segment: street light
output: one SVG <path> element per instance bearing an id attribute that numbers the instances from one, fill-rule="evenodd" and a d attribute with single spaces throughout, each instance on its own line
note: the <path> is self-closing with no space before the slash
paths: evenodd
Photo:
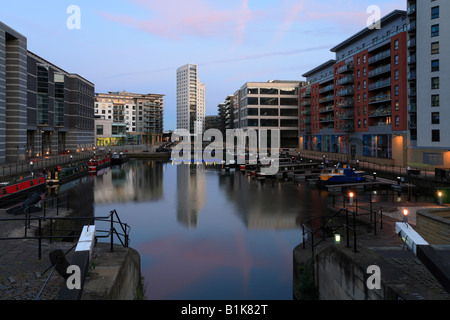
<path id="1" fill-rule="evenodd" d="M 407 209 L 404 209 L 403 212 L 403 222 L 406 223 L 408 222 L 408 217 L 409 213 Z"/>
<path id="2" fill-rule="evenodd" d="M 443 204 L 443 194 L 440 190 L 438 193 L 439 201 L 439 205 L 442 206 Z"/>
<path id="3" fill-rule="evenodd" d="M 336 244 L 340 244 L 341 242 L 341 235 L 339 234 L 334 234 L 335 245 Z"/>
<path id="4" fill-rule="evenodd" d="M 377 173 L 375 172 L 373 172 L 373 178 L 375 181 L 377 177 Z"/>
<path id="5" fill-rule="evenodd" d="M 349 201 L 350 205 L 354 205 L 353 204 L 354 193 L 352 192 L 349 193 L 350 200 Z"/>

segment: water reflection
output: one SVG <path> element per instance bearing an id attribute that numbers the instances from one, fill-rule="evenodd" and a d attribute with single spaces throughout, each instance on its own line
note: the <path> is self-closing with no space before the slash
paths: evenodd
<path id="1" fill-rule="evenodd" d="M 131 201 L 141 202 L 157 200 L 163 196 L 163 166 L 159 163 L 151 161 L 137 161 L 135 162 L 128 162 L 120 166 L 115 166 L 111 167 L 110 174 L 99 175 L 95 181 L 95 203 L 99 204 L 106 203 L 125 203 Z"/>
<path id="2" fill-rule="evenodd" d="M 235 299 L 239 300 L 292 299 L 292 251 L 301 241 L 299 224 L 303 219 L 324 214 L 326 195 L 306 184 L 300 185 L 289 182 L 276 183 L 256 181 L 238 172 L 228 173 L 203 166 L 173 165 L 155 162 L 137 161 L 127 163 L 124 167 L 112 169 L 109 174 L 95 178 L 95 214 L 102 215 L 112 209 L 117 209 L 123 221 L 131 226 L 131 246 L 141 254 L 141 268 L 147 287 L 146 298 L 151 299 L 192 299 Z"/>
<path id="3" fill-rule="evenodd" d="M 197 228 L 199 211 L 203 208 L 206 202 L 206 178 L 204 166 L 181 164 L 176 166 L 177 168 L 177 221 L 182 225 L 188 228 Z"/>

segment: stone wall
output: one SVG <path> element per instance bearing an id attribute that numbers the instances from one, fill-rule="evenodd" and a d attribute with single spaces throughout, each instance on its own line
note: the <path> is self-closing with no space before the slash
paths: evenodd
<path id="1" fill-rule="evenodd" d="M 417 211 L 417 215 L 416 230 L 430 245 L 450 245 L 450 209 L 439 209 L 435 210 L 431 210 L 421 210 Z"/>

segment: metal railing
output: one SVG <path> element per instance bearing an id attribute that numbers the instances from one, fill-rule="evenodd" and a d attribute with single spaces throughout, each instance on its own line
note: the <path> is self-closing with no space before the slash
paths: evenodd
<path id="1" fill-rule="evenodd" d="M 367 206 L 362 206 L 357 198 L 353 199 L 353 204 L 350 196 L 342 195 L 342 207 L 334 216 L 323 216 L 310 219 L 302 223 L 302 241 L 303 249 L 306 249 L 306 244 L 310 244 L 313 256 L 316 247 L 332 235 L 336 234 L 339 230 L 344 229 L 346 236 L 346 248 L 353 248 L 353 252 L 357 252 L 358 245 L 357 241 L 358 237 L 358 229 L 361 227 L 373 227 L 373 234 L 377 235 L 377 229 L 383 230 L 383 208 L 378 204 L 373 202 L 371 198 Z M 335 197 L 333 195 L 333 208 L 337 205 Z M 353 246 L 349 245 L 351 237 L 353 240 Z M 319 241 L 314 241 L 317 236 L 321 237 Z M 316 227 L 311 227 L 318 222 L 320 224 Z"/>
<path id="2" fill-rule="evenodd" d="M 101 217 L 64 217 L 58 216 L 59 209 L 63 203 L 68 209 L 68 196 L 67 203 L 57 200 L 60 198 L 43 200 L 45 210 L 40 214 L 30 213 L 25 210 L 25 217 L 19 218 L 8 218 L 0 219 L 0 223 L 15 222 L 22 222 L 24 225 L 24 236 L 20 237 L 0 237 L 0 241 L 15 240 L 38 240 L 38 259 L 41 260 L 42 256 L 42 240 L 49 240 L 51 244 L 54 240 L 70 240 L 78 238 L 81 231 L 76 228 L 64 228 L 58 227 L 58 224 L 81 222 L 87 222 L 92 224 L 95 222 L 108 222 L 109 226 L 109 230 L 97 230 L 103 235 L 97 235 L 96 238 L 108 238 L 111 245 L 111 251 L 113 251 L 114 240 L 115 236 L 123 247 L 129 247 L 129 236 L 131 228 L 128 224 L 122 222 L 116 210 L 112 210 L 109 215 Z M 57 215 L 52 217 L 47 216 L 48 207 L 44 204 L 52 201 L 56 201 Z M 120 227 L 116 228 L 117 224 Z"/>

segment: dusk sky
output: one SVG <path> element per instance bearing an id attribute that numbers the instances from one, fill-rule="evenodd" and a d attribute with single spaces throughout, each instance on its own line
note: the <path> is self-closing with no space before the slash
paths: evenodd
<path id="1" fill-rule="evenodd" d="M 206 84 L 206 115 L 217 115 L 217 104 L 224 102 L 227 95 L 232 94 L 246 82 L 276 80 L 304 80 L 301 75 L 328 60 L 334 58 L 330 48 L 363 29 L 372 14 L 367 12 L 369 6 L 378 5 L 383 16 L 396 9 L 406 10 L 406 0 L 328 0 L 324 1 L 302 0 L 148 0 L 41 1 L 18 0 L 13 2 L 3 3 L 0 13 L 0 21 L 27 37 L 29 50 L 69 72 L 79 74 L 95 84 L 97 93 L 126 90 L 135 93 L 165 94 L 165 130 L 176 129 L 176 69 L 188 63 L 199 64 L 199 79 Z M 66 22 L 71 16 L 66 10 L 71 4 L 80 7 L 80 29 L 68 29 Z"/>

